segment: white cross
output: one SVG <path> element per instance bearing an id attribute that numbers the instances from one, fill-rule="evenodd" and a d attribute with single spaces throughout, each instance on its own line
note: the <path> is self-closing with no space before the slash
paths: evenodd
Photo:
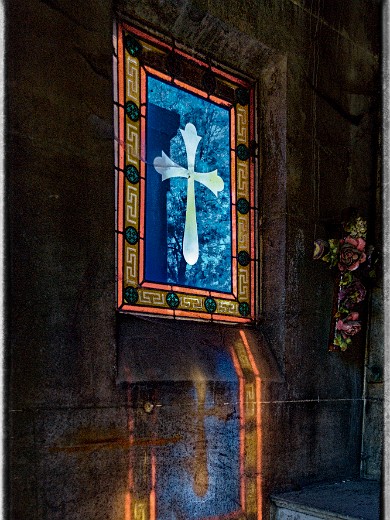
<path id="1" fill-rule="evenodd" d="M 162 174 L 162 181 L 174 177 L 182 177 L 187 178 L 188 182 L 187 187 L 187 202 L 183 243 L 183 255 L 186 261 L 189 265 L 193 265 L 197 262 L 199 255 L 199 251 L 195 199 L 195 189 L 194 185 L 195 181 L 199 182 L 209 189 L 218 197 L 218 192 L 223 190 L 224 186 L 224 181 L 218 174 L 218 170 L 206 173 L 200 173 L 195 171 L 195 159 L 197 147 L 202 137 L 197 134 L 196 126 L 188 122 L 184 130 L 180 129 L 186 149 L 187 155 L 187 170 L 174 162 L 162 151 L 162 155 L 155 158 L 153 164 L 158 173 Z"/>

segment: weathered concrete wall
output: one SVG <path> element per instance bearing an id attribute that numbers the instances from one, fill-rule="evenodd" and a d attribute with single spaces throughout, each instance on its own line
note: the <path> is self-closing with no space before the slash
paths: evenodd
<path id="1" fill-rule="evenodd" d="M 312 262 L 312 239 L 325 236 L 347 207 L 357 206 L 365 218 L 375 214 L 379 46 L 379 7 L 376 1 L 322 1 L 288 0 L 249 2 L 207 0 L 118 2 L 54 0 L 16 0 L 8 6 L 7 99 L 8 134 L 7 139 L 9 254 L 9 314 L 8 359 L 10 379 L 10 506 L 12 519 L 127 519 L 130 455 L 129 432 L 143 439 L 158 435 L 168 438 L 186 434 L 186 414 L 196 418 L 195 400 L 186 401 L 187 386 L 144 383 L 133 389 L 129 400 L 128 390 L 116 384 L 117 336 L 120 332 L 114 309 L 114 201 L 112 123 L 112 22 L 115 10 L 156 26 L 188 44 L 210 24 L 224 32 L 237 31 L 249 56 L 256 45 L 268 49 L 256 65 L 270 101 L 260 108 L 265 118 L 263 134 L 270 146 L 263 151 L 266 174 L 264 180 L 264 256 L 266 279 L 262 289 L 265 307 L 264 323 L 260 328 L 266 339 L 252 343 L 261 368 L 261 349 L 270 349 L 280 369 L 263 381 L 261 412 L 262 433 L 261 474 L 265 516 L 268 510 L 268 492 L 292 488 L 309 482 L 358 476 L 360 463 L 364 352 L 363 341 L 346 354 L 327 353 L 333 278 L 324 266 Z M 223 54 L 226 62 L 245 70 L 251 67 L 250 60 L 235 62 L 246 53 L 232 45 L 219 51 L 217 37 L 203 50 Z M 146 414 L 143 403 L 157 396 L 164 405 L 160 414 Z M 131 469 L 140 482 L 149 469 L 139 465 Z M 284 85 L 272 78 L 273 66 L 285 84 L 285 97 L 277 95 Z M 163 448 L 159 453 L 162 466 L 173 464 Z M 223 402 L 216 399 L 216 406 L 224 417 Z M 279 136 L 274 148 L 267 136 Z M 197 325 L 183 324 L 189 334 Z"/>
<path id="2" fill-rule="evenodd" d="M 361 465 L 361 473 L 364 478 L 380 480 L 384 473 L 382 465 L 384 438 L 384 361 L 385 357 L 384 326 L 384 294 L 382 265 L 380 263 L 378 271 L 378 282 L 372 291 L 370 305 L 368 338 L 365 365 L 365 405 L 363 415 L 363 431 Z M 382 229 L 383 211 L 380 202 L 382 198 L 381 184 L 382 172 L 382 160 L 380 155 L 378 159 L 377 201 L 375 216 L 375 242 L 381 248 L 383 233 Z"/>

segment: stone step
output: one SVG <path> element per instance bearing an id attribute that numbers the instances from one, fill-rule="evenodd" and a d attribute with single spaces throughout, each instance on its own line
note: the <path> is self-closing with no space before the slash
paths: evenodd
<path id="1" fill-rule="evenodd" d="M 359 479 L 309 486 L 297 491 L 275 494 L 271 496 L 272 509 L 271 514 L 271 520 L 380 520 L 380 483 L 372 480 Z"/>

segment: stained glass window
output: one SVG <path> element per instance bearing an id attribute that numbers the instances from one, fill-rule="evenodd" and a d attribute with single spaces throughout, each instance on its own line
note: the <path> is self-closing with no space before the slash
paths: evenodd
<path id="1" fill-rule="evenodd" d="M 115 40 L 114 69 L 114 105 L 116 125 L 115 156 L 116 190 L 117 296 L 118 311 L 228 322 L 250 322 L 256 319 L 256 285 L 257 259 L 255 239 L 257 204 L 255 197 L 255 158 L 252 152 L 255 139 L 254 108 L 255 95 L 253 83 L 250 79 L 188 53 L 179 46 L 155 37 L 137 28 L 119 24 Z"/>

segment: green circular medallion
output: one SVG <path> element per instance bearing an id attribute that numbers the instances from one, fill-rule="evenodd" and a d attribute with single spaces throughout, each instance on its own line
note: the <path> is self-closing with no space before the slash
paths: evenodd
<path id="1" fill-rule="evenodd" d="M 128 243 L 132 245 L 134 245 L 138 242 L 139 238 L 138 232 L 137 231 L 134 227 L 130 226 L 126 228 L 125 233 L 125 237 Z"/>
<path id="2" fill-rule="evenodd" d="M 128 165 L 126 168 L 125 173 L 127 180 L 133 184 L 135 184 L 139 182 L 140 175 L 136 167 L 132 165 Z"/>
<path id="3" fill-rule="evenodd" d="M 243 106 L 246 106 L 249 102 L 249 91 L 246 89 L 242 88 L 238 88 L 236 91 L 236 97 L 237 103 L 238 103 Z"/>
<path id="4" fill-rule="evenodd" d="M 139 120 L 140 112 L 138 106 L 133 102 L 132 101 L 128 101 L 125 106 L 126 113 L 131 120 L 135 122 Z"/>
<path id="5" fill-rule="evenodd" d="M 238 255 L 238 260 L 239 264 L 243 266 L 247 266 L 250 262 L 250 256 L 247 251 L 240 251 Z"/>
<path id="6" fill-rule="evenodd" d="M 124 291 L 124 297 L 126 301 L 130 304 L 135 304 L 138 300 L 138 290 L 132 287 L 127 287 Z"/>
<path id="7" fill-rule="evenodd" d="M 245 161 L 250 158 L 250 153 L 248 148 L 245 144 L 241 144 L 237 146 L 237 154 L 239 159 Z"/>
<path id="8" fill-rule="evenodd" d="M 237 202 L 237 207 L 238 211 L 242 214 L 247 214 L 250 208 L 250 205 L 248 200 L 244 198 L 240 198 Z"/>
<path id="9" fill-rule="evenodd" d="M 211 297 L 207 297 L 204 302 L 205 309 L 210 313 L 216 312 L 215 311 L 217 307 L 216 301 Z"/>
<path id="10" fill-rule="evenodd" d="M 166 300 L 169 307 L 173 309 L 177 308 L 180 302 L 178 296 L 173 292 L 169 292 L 166 296 Z"/>
<path id="11" fill-rule="evenodd" d="M 214 74 L 209 70 L 207 70 L 204 74 L 202 78 L 202 83 L 203 87 L 205 90 L 209 95 L 213 94 L 216 88 L 216 79 Z"/>
<path id="12" fill-rule="evenodd" d="M 130 55 L 136 57 L 140 54 L 142 50 L 142 46 L 139 41 L 130 35 L 125 36 L 125 46 Z"/>
<path id="13" fill-rule="evenodd" d="M 245 317 L 249 315 L 250 311 L 249 303 L 243 302 L 239 304 L 239 311 L 241 315 Z"/>
<path id="14" fill-rule="evenodd" d="M 170 52 L 166 57 L 165 65 L 168 72 L 172 77 L 177 77 L 181 75 L 182 71 L 182 66 L 180 58 L 173 52 Z"/>

